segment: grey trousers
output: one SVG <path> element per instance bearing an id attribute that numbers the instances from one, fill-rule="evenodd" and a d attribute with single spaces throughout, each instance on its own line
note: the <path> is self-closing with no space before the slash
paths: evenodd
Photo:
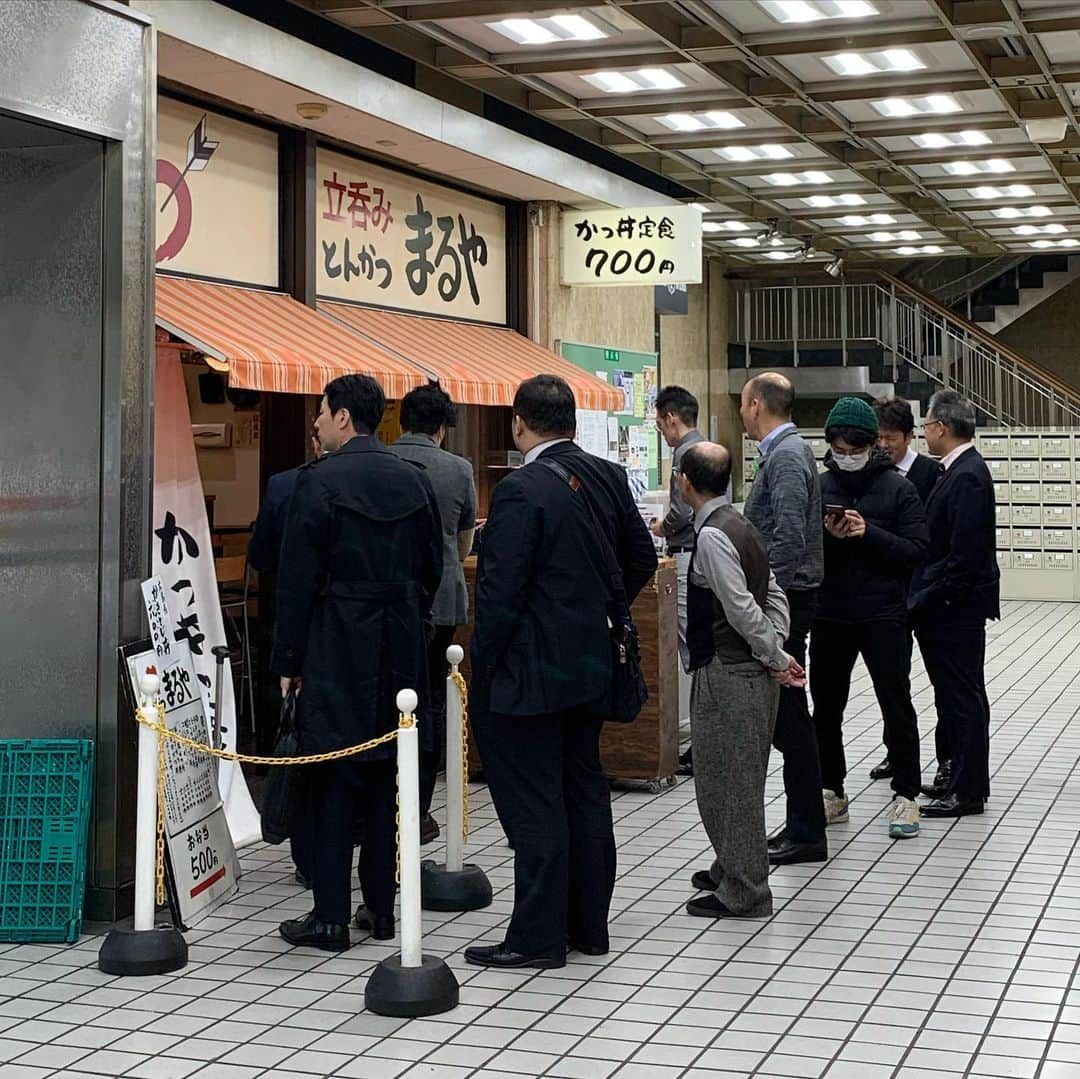
<path id="1" fill-rule="evenodd" d="M 691 729 L 697 802 L 701 817 L 716 856 L 709 873 L 716 884 L 716 897 L 734 913 L 746 916 L 765 916 L 772 913 L 772 896 L 768 882 L 769 866 L 766 839 L 764 797 L 766 774 L 779 698 L 779 686 L 759 663 L 724 664 L 717 659 L 694 671 L 691 699 Z"/>

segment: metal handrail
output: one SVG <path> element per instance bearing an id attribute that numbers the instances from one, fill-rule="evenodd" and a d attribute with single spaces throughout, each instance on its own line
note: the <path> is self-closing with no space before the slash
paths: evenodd
<path id="1" fill-rule="evenodd" d="M 941 387 L 955 388 L 966 395 L 980 411 L 1002 426 L 1080 426 L 1080 393 L 967 322 L 933 299 L 890 275 L 881 273 L 878 281 L 783 285 L 744 289 L 732 306 L 732 342 L 745 346 L 745 366 L 750 367 L 752 345 L 791 345 L 794 366 L 799 366 L 799 349 L 809 342 L 840 344 L 844 366 L 848 363 L 848 345 L 858 341 L 880 346 L 891 359 L 894 383 L 903 364 L 918 371 Z"/>

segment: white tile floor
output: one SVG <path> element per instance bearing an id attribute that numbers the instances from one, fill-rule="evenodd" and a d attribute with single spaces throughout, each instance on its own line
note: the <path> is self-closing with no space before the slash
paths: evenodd
<path id="1" fill-rule="evenodd" d="M 830 828 L 830 862 L 774 871 L 775 914 L 769 921 L 713 923 L 685 916 L 689 874 L 710 861 L 689 780 L 658 796 L 622 790 L 614 800 L 620 863 L 608 958 L 573 957 L 564 971 L 496 973 L 465 966 L 460 953 L 469 942 L 497 940 L 509 909 L 512 862 L 483 788 L 475 788 L 470 857 L 487 869 L 497 894 L 492 908 L 468 915 L 429 915 L 425 949 L 446 956 L 462 982 L 460 1008 L 432 1019 L 399 1022 L 363 1012 L 367 973 L 393 946 L 365 942 L 340 955 L 285 948 L 276 924 L 309 908 L 281 848 L 247 851 L 241 896 L 189 936 L 192 960 L 179 976 L 121 981 L 96 971 L 97 938 L 71 946 L 0 946 L 0 1078 L 126 1076 L 154 1079 L 253 1079 L 261 1077 L 558 1076 L 570 1079 L 767 1076 L 843 1079 L 947 1079 L 960 1076 L 1076 1079 L 1080 1067 L 1080 860 L 1076 852 L 1080 817 L 1078 708 L 1080 604 L 1010 603 L 991 633 L 988 673 L 993 712 L 993 798 L 984 817 L 926 823 L 918 840 L 890 843 L 882 815 L 890 796 L 886 784 L 869 784 L 867 770 L 880 759 L 880 719 L 865 674 L 857 681 L 848 720 L 851 822 Z M 927 680 L 919 666 L 914 677 L 927 769 L 931 769 L 933 708 Z M 782 816 L 777 757 L 768 789 L 770 822 Z"/>

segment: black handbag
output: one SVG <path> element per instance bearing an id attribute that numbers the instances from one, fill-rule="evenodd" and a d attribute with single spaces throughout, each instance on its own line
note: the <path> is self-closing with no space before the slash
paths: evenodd
<path id="1" fill-rule="evenodd" d="M 297 816 L 302 779 L 299 766 L 290 764 L 270 766 L 260 818 L 262 839 L 270 845 L 280 844 L 293 835 Z M 299 740 L 296 725 L 296 694 L 291 688 L 282 701 L 279 724 L 273 752 L 273 757 L 288 758 L 299 756 Z"/>
<path id="2" fill-rule="evenodd" d="M 629 610 L 621 568 L 607 535 L 597 518 L 591 497 L 580 479 L 556 459 L 541 457 L 538 462 L 546 466 L 568 485 L 575 494 L 581 493 L 597 536 L 609 580 L 609 618 L 612 658 L 612 679 L 609 699 L 604 702 L 603 719 L 619 723 L 630 723 L 636 719 L 648 699 L 648 692 L 641 666 L 639 633 Z"/>

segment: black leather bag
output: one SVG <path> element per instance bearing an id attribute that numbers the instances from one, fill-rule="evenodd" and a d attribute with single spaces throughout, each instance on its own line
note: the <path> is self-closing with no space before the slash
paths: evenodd
<path id="1" fill-rule="evenodd" d="M 612 657 L 612 680 L 609 700 L 605 702 L 603 719 L 628 724 L 636 719 L 648 699 L 648 692 L 641 666 L 639 633 L 629 610 L 621 568 L 606 533 L 598 521 L 591 497 L 579 478 L 556 459 L 540 457 L 539 461 L 563 480 L 576 495 L 583 497 L 595 530 L 609 580 L 609 616 Z"/>
<path id="2" fill-rule="evenodd" d="M 300 801 L 301 767 L 296 765 L 273 765 L 269 769 L 261 815 L 261 831 L 263 840 L 270 845 L 280 844 L 293 835 Z M 273 757 L 290 758 L 299 755 L 299 741 L 296 726 L 296 694 L 291 689 L 282 701 L 279 725 L 273 752 Z"/>

